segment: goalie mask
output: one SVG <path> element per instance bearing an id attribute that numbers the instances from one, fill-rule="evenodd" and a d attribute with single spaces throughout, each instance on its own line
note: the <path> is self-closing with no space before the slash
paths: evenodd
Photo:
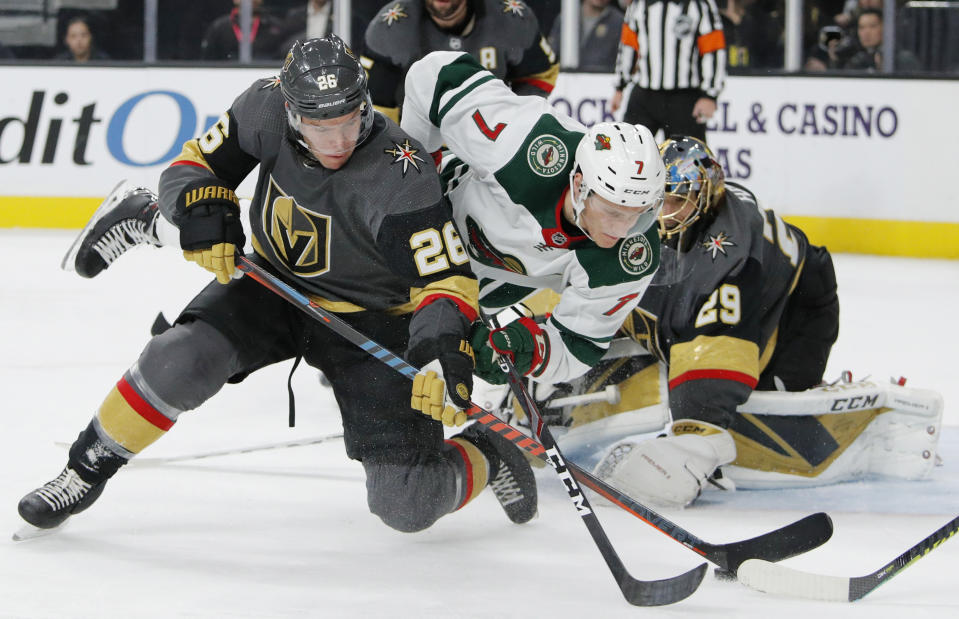
<path id="1" fill-rule="evenodd" d="M 645 126 L 619 122 L 611 123 L 594 124 L 582 138 L 576 150 L 575 164 L 570 175 L 570 183 L 575 222 L 582 229 L 582 216 L 591 197 L 598 196 L 615 205 L 636 210 L 639 217 L 620 233 L 624 238 L 645 232 L 656 220 L 663 202 L 665 170 L 654 137 Z M 575 177 L 577 173 L 582 175 L 579 196 L 575 190 Z"/>
<path id="2" fill-rule="evenodd" d="M 664 141 L 660 148 L 666 171 L 666 189 L 667 201 L 659 220 L 662 237 L 667 240 L 680 234 L 694 223 L 717 209 L 725 193 L 724 174 L 722 168 L 706 145 L 693 137 L 677 136 Z"/>
<path id="3" fill-rule="evenodd" d="M 316 160 L 316 155 L 334 157 L 350 154 L 370 133 L 373 125 L 374 112 L 369 93 L 366 73 L 350 48 L 335 33 L 325 37 L 295 42 L 288 53 L 279 77 L 280 88 L 285 99 L 288 120 L 295 142 L 302 153 Z"/>

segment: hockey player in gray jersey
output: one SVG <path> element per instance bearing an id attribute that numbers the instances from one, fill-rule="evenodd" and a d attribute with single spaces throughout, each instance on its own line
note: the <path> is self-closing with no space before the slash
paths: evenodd
<path id="1" fill-rule="evenodd" d="M 445 442 L 442 423 L 464 419 L 472 383 L 473 359 L 467 340 L 476 312 L 477 285 L 457 236 L 436 170 L 420 144 L 372 109 L 364 71 L 350 49 L 333 35 L 293 45 L 278 78 L 255 81 L 207 133 L 186 143 L 180 156 L 160 177 L 159 210 L 178 227 L 183 255 L 217 275 L 189 304 L 170 329 L 152 338 L 136 361 L 111 390 L 93 418 L 70 448 L 68 463 L 58 477 L 25 496 L 18 505 L 21 516 L 34 527 L 52 528 L 92 504 L 119 468 L 173 427 L 181 414 L 199 406 L 223 387 L 266 365 L 300 356 L 329 378 L 342 416 L 347 454 L 364 465 L 369 509 L 394 529 L 418 532 L 473 499 L 490 481 L 510 495 L 498 496 L 513 521 L 527 522 L 536 511 L 536 488 L 528 463 L 517 448 L 501 437 L 484 434 L 474 425 Z M 285 301 L 247 277 L 236 277 L 235 256 L 245 241 L 234 189 L 259 163 L 259 174 L 249 216 L 256 263 L 308 293 L 312 301 L 341 316 L 350 325 L 424 369 L 411 384 L 407 379 L 324 326 L 292 310 Z M 140 191 L 107 205 L 110 214 L 130 199 L 137 214 L 151 209 L 151 200 Z"/>
<path id="2" fill-rule="evenodd" d="M 488 382 L 506 381 L 494 358 L 501 353 L 512 357 L 519 372 L 545 383 L 568 380 L 582 374 L 600 359 L 618 328 L 634 308 L 652 278 L 660 259 L 656 218 L 662 204 L 665 173 L 656 143 L 646 127 L 621 123 L 599 123 L 588 130 L 538 97 L 518 96 L 468 54 L 435 51 L 413 65 L 408 74 L 401 126 L 433 152 L 446 144 L 454 156 L 443 158 L 443 173 L 455 218 L 480 283 L 480 305 L 489 311 L 507 307 L 546 289 L 559 293 L 559 302 L 545 324 L 524 317 L 490 333 L 482 325 L 475 330 L 473 342 L 477 360 L 476 373 Z"/>
<path id="3" fill-rule="evenodd" d="M 479 326 L 471 342 L 478 347 L 476 374 L 487 381 L 501 383 L 506 380 L 493 357 L 497 350 L 512 354 L 519 370 L 543 383 L 568 380 L 580 375 L 601 358 L 617 330 L 638 302 L 660 261 L 656 218 L 662 203 L 665 173 L 655 140 L 645 127 L 618 123 L 601 123 L 588 130 L 575 120 L 553 109 L 544 98 L 518 96 L 468 54 L 435 51 L 410 67 L 403 128 L 429 146 L 417 158 L 448 144 L 456 153 L 442 158 L 442 174 L 471 268 L 482 279 L 482 303 L 489 311 L 504 308 L 547 290 L 560 294 L 551 319 L 541 326 L 525 318 L 491 335 Z M 64 260 L 64 267 L 93 278 L 129 248 L 145 244 L 161 245 L 156 230 L 167 227 L 140 192 L 130 191 L 128 199 L 106 200 L 104 216 L 92 219 Z"/>
<path id="4" fill-rule="evenodd" d="M 404 79 L 412 63 L 431 51 L 453 51 L 470 53 L 488 70 L 508 83 L 517 94 L 547 96 L 552 90 L 559 72 L 559 66 L 554 53 L 541 33 L 536 14 L 521 0 L 395 0 L 386 4 L 367 27 L 362 61 L 369 72 L 373 104 L 396 121 L 404 96 Z"/>

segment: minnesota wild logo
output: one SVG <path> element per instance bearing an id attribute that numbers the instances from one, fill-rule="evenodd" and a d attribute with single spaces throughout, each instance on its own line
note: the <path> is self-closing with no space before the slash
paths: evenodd
<path id="1" fill-rule="evenodd" d="M 597 134 L 595 142 L 595 148 L 597 151 L 604 150 L 611 150 L 611 140 L 609 136 L 602 134 Z"/>
<path id="2" fill-rule="evenodd" d="M 653 260 L 653 252 L 650 244 L 644 235 L 637 235 L 623 240 L 620 245 L 619 252 L 620 265 L 627 272 L 636 275 L 640 274 L 647 270 L 652 264 Z"/>
<path id="3" fill-rule="evenodd" d="M 527 159 L 530 167 L 538 176 L 549 177 L 557 175 L 564 169 L 568 159 L 568 152 L 564 143 L 558 138 L 552 135 L 546 134 L 535 138 L 530 144 L 527 151 Z"/>
<path id="4" fill-rule="evenodd" d="M 498 251 L 489 241 L 476 221 L 468 215 L 466 219 L 467 229 L 467 250 L 470 258 L 486 265 L 525 275 L 526 269 L 518 258 Z"/>

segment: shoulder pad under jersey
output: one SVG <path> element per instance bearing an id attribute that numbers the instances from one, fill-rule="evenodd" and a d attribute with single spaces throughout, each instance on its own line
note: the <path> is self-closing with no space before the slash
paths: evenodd
<path id="1" fill-rule="evenodd" d="M 758 251 L 762 251 L 763 228 L 765 219 L 754 194 L 744 187 L 727 182 L 725 203 L 703 234 L 696 251 L 709 257 L 712 264 L 721 258 L 727 261 L 743 260 Z"/>
<path id="2" fill-rule="evenodd" d="M 493 24 L 498 31 L 506 34 L 519 36 L 526 33 L 539 33 L 539 25 L 537 17 L 531 8 L 521 0 L 479 0 L 478 15 L 482 14 L 484 19 Z"/>
<path id="3" fill-rule="evenodd" d="M 284 100 L 279 87 L 279 79 L 274 77 L 257 80 L 234 100 L 231 110 L 241 130 L 253 132 L 265 132 L 277 135 L 284 135 L 287 122 L 283 104 Z"/>
<path id="4" fill-rule="evenodd" d="M 365 45 L 370 52 L 389 59 L 396 65 L 407 66 L 422 55 L 420 39 L 420 21 L 423 17 L 423 0 L 393 0 L 381 8 L 366 28 Z"/>
<path id="5" fill-rule="evenodd" d="M 442 191 L 438 173 L 431 155 L 420 143 L 412 138 L 392 121 L 378 114 L 377 123 L 385 123 L 383 130 L 375 131 L 362 148 L 354 152 L 352 164 L 340 171 L 356 175 L 356 181 L 348 183 L 365 202 L 375 205 L 382 215 L 410 212 L 434 205 L 442 199 Z"/>

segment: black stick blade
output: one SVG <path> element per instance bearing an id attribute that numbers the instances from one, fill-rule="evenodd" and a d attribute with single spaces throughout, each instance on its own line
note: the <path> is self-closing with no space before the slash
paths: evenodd
<path id="1" fill-rule="evenodd" d="M 772 562 L 780 561 L 809 551 L 822 545 L 830 539 L 833 533 L 833 524 L 831 518 L 824 511 L 810 515 L 783 527 L 746 540 L 718 545 L 707 544 L 701 547 L 707 559 L 734 573 L 745 560 L 752 559 L 761 559 Z"/>
<path id="2" fill-rule="evenodd" d="M 634 579 L 627 573 L 620 574 L 619 585 L 625 598 L 630 604 L 638 606 L 659 606 L 671 604 L 682 600 L 690 596 L 700 585 L 707 571 L 707 564 L 704 563 L 685 573 L 667 579 L 648 581 Z"/>

